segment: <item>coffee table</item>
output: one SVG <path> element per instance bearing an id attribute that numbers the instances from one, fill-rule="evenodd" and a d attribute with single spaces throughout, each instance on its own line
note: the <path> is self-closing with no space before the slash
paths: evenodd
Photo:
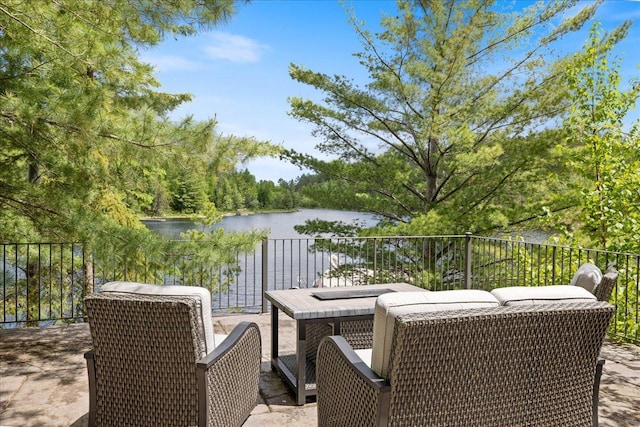
<path id="1" fill-rule="evenodd" d="M 274 371 L 278 372 L 295 394 L 298 406 L 305 404 L 307 396 L 316 396 L 315 371 L 315 355 L 307 356 L 307 324 L 317 323 L 331 325 L 331 334 L 340 335 L 340 323 L 373 319 L 376 299 L 378 295 L 388 292 L 423 291 L 425 290 L 406 283 L 392 283 L 361 286 L 354 286 L 334 288 L 313 288 L 265 291 L 265 296 L 272 304 L 271 317 L 271 364 Z M 280 310 L 296 321 L 296 354 L 278 355 L 278 317 Z"/>

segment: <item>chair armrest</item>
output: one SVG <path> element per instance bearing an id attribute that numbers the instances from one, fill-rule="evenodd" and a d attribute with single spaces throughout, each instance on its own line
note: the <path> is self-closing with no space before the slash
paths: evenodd
<path id="1" fill-rule="evenodd" d="M 380 377 L 363 362 L 348 343 L 343 336 L 329 336 L 322 340 L 318 349 L 316 370 L 318 426 L 349 425 L 361 425 L 384 426 L 388 424 L 391 387 L 387 381 Z"/>
<path id="2" fill-rule="evenodd" d="M 198 388 L 198 414 L 200 426 L 216 425 L 225 426 L 239 426 L 244 422 L 257 403 L 261 358 L 261 338 L 259 329 L 256 323 L 240 322 L 226 339 L 211 352 L 196 363 L 196 369 Z"/>

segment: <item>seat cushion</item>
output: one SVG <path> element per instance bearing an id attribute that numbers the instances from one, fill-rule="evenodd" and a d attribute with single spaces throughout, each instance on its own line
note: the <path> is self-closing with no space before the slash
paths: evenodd
<path id="1" fill-rule="evenodd" d="M 491 294 L 497 298 L 501 305 L 537 305 L 564 302 L 568 303 L 575 302 L 595 301 L 596 297 L 589 291 L 579 286 L 559 285 L 551 286 L 527 287 L 526 286 L 498 288 L 491 291 Z"/>
<path id="2" fill-rule="evenodd" d="M 452 290 L 450 291 L 422 292 L 399 292 L 383 294 L 377 298 L 374 315 L 374 325 L 373 348 L 371 359 L 371 367 L 380 377 L 387 378 L 387 374 L 396 317 L 405 314 L 414 313 L 489 307 L 499 306 L 498 300 L 487 291 L 477 290 Z"/>
<path id="3" fill-rule="evenodd" d="M 371 368 L 372 350 L 373 349 L 354 349 L 354 351 L 367 366 Z"/>
<path id="4" fill-rule="evenodd" d="M 576 273 L 569 284 L 573 286 L 578 286 L 583 288 L 587 290 L 592 293 L 594 293 L 596 288 L 600 282 L 603 275 L 601 270 L 595 265 L 591 263 L 583 263 L 578 269 Z"/>
<path id="5" fill-rule="evenodd" d="M 100 292 L 106 292 L 129 293 L 149 295 L 188 296 L 197 296 L 199 313 L 198 318 L 198 325 L 201 331 L 200 335 L 204 338 L 204 342 L 207 354 L 211 352 L 215 348 L 216 342 L 211 314 L 211 293 L 206 289 L 201 287 L 191 286 L 163 286 L 132 282 L 110 282 L 101 286 Z"/>

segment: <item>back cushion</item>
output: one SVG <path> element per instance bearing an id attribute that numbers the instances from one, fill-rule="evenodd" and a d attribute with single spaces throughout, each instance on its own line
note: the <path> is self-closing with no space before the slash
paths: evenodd
<path id="1" fill-rule="evenodd" d="M 396 317 L 404 314 L 413 313 L 489 307 L 499 306 L 498 300 L 487 291 L 475 290 L 453 290 L 449 291 L 425 292 L 399 292 L 383 294 L 377 298 L 374 315 L 373 351 L 371 357 L 371 367 L 380 377 L 387 378 L 395 321 Z"/>
<path id="2" fill-rule="evenodd" d="M 131 282 L 109 282 L 101 286 L 100 292 L 107 292 L 128 293 L 148 295 L 192 296 L 198 297 L 199 302 L 197 306 L 199 310 L 198 323 L 201 332 L 200 336 L 204 337 L 204 342 L 207 354 L 211 352 L 215 347 L 214 331 L 211 313 L 211 293 L 206 289 L 201 287 L 191 286 L 163 286 Z"/>
<path id="3" fill-rule="evenodd" d="M 594 293 L 595 289 L 600 282 L 602 278 L 602 273 L 600 269 L 595 265 L 591 263 L 585 263 L 580 266 L 569 284 L 573 286 L 578 286 L 583 288 L 587 290 L 592 293 Z"/>
<path id="4" fill-rule="evenodd" d="M 521 286 L 500 288 L 492 290 L 491 294 L 499 301 L 501 305 L 537 305 L 555 303 L 564 303 L 592 301 L 597 300 L 595 296 L 587 290 L 579 286 L 559 285 L 547 286 L 531 287 Z"/>

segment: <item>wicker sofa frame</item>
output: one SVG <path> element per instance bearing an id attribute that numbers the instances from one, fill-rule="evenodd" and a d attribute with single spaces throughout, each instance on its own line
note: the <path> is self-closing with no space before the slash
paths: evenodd
<path id="1" fill-rule="evenodd" d="M 598 364 L 598 356 L 614 307 L 607 303 L 596 301 L 585 303 L 520 306 L 502 306 L 493 308 L 434 312 L 399 316 L 395 322 L 388 378 L 381 378 L 362 361 L 342 336 L 325 337 L 320 343 L 317 356 L 318 426 L 534 426 L 588 426 L 597 421 L 597 372 L 602 366 Z"/>
<path id="2" fill-rule="evenodd" d="M 88 369 L 90 398 L 89 426 L 240 426 L 257 403 L 261 356 L 261 337 L 257 324 L 245 322 L 238 324 L 227 338 L 207 355 L 198 321 L 198 301 L 195 297 L 122 294 L 110 292 L 91 294 L 84 299 L 94 348 L 85 354 Z"/>
<path id="3" fill-rule="evenodd" d="M 340 335 L 343 336 L 353 349 L 362 349 L 371 348 L 373 344 L 373 320 L 358 320 L 356 321 L 344 322 L 341 327 L 341 331 Z M 316 353 L 319 343 L 323 338 L 332 334 L 332 329 L 330 324 L 309 324 L 307 327 L 307 357 L 311 360 L 315 361 Z M 611 294 L 616 285 L 618 277 L 618 272 L 611 267 L 602 277 L 601 281 L 596 287 L 593 292 L 598 301 L 609 301 Z"/>

